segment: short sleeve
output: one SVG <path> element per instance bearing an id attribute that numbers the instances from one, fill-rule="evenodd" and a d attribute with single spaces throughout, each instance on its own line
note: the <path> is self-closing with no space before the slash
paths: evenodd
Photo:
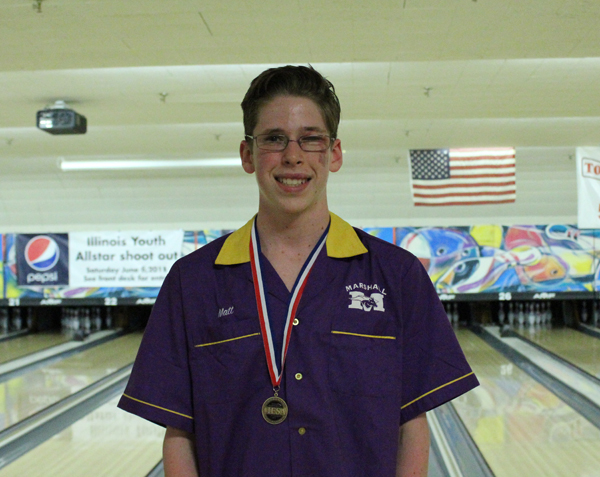
<path id="1" fill-rule="evenodd" d="M 402 383 L 403 381 L 401 424 L 417 416 L 461 395 L 479 384 L 461 349 L 453 329 L 428 275 L 416 257 L 401 281 L 403 342 Z"/>
<path id="2" fill-rule="evenodd" d="M 171 426 L 189 432 L 193 432 L 193 406 L 188 357 L 188 352 L 179 270 L 177 262 L 165 279 L 151 313 L 126 389 L 118 404 L 119 408 L 164 426 Z"/>

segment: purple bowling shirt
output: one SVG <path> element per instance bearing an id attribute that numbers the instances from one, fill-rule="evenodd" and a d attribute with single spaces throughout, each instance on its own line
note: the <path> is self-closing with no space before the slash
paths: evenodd
<path id="1" fill-rule="evenodd" d="M 220 238 L 176 262 L 164 282 L 151 315 L 127 388 L 118 407 L 164 426 L 169 425 L 195 434 L 200 476 L 295 476 L 394 477 L 399 426 L 479 385 L 467 363 L 426 271 L 411 253 L 353 228 L 333 213 L 326 244 L 315 262 L 300 302 L 292 332 L 279 395 L 289 405 L 289 416 L 277 426 L 264 421 L 261 410 L 264 401 L 273 395 L 262 341 L 249 258 L 250 222 L 233 234 Z M 290 292 L 265 258 L 263 276 L 268 286 L 270 312 L 276 329 L 283 329 Z"/>

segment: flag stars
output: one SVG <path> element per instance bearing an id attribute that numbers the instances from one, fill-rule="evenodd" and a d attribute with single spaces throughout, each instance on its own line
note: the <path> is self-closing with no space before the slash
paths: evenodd
<path id="1" fill-rule="evenodd" d="M 416 180 L 436 180 L 449 177 L 449 151 L 445 149 L 438 150 L 412 150 L 411 153 L 412 178 Z"/>

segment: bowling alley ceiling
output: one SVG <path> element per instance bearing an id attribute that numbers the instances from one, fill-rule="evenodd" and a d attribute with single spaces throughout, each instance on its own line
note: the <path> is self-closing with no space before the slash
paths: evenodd
<path id="1" fill-rule="evenodd" d="M 336 84 L 343 107 L 342 139 L 348 150 L 487 145 L 547 146 L 597 144 L 600 138 L 600 2 L 577 0 L 452 0 L 298 1 L 98 0 L 4 0 L 0 5 L 0 103 L 0 156 L 93 155 L 234 157 L 242 134 L 240 101 L 251 78 L 269 64 L 314 63 Z M 89 132 L 81 137 L 53 137 L 35 129 L 35 111 L 60 99 L 88 118 Z"/>
<path id="2" fill-rule="evenodd" d="M 339 133 L 345 152 L 346 164 L 364 167 L 382 160 L 397 161 L 411 148 L 501 146 L 561 148 L 567 152 L 578 146 L 600 143 L 600 2 L 593 0 L 306 0 L 300 1 L 278 0 L 2 0 L 0 8 L 0 176 L 59 175 L 57 159 L 145 158 L 194 159 L 236 157 L 242 135 L 240 102 L 251 78 L 270 65 L 311 63 L 335 83 L 342 105 L 342 123 Z M 76 136 L 53 136 L 35 128 L 36 111 L 61 99 L 88 119 L 88 134 Z M 229 169 L 211 174 L 243 174 Z"/>

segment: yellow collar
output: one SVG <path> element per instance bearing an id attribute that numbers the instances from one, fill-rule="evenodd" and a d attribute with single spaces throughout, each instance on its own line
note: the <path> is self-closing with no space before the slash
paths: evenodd
<path id="1" fill-rule="evenodd" d="M 352 226 L 336 215 L 330 212 L 331 221 L 328 235 L 326 240 L 327 256 L 335 258 L 346 258 L 366 253 L 368 252 L 360 240 Z M 241 228 L 231 234 L 225 241 L 215 261 L 215 265 L 232 265 L 250 262 L 249 247 L 251 232 L 254 217 Z"/>

